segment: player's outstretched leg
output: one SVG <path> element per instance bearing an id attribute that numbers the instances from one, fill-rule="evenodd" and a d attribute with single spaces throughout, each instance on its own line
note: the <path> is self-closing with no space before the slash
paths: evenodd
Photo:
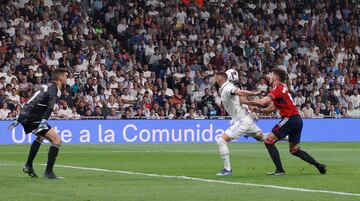
<path id="1" fill-rule="evenodd" d="M 289 150 L 292 155 L 296 156 L 301 159 L 314 166 L 318 169 L 321 174 L 326 174 L 327 170 L 326 165 L 318 162 L 310 155 L 306 152 L 300 149 L 299 144 L 289 143 Z"/>
<path id="2" fill-rule="evenodd" d="M 43 139 L 41 136 L 37 136 L 37 137 L 33 142 L 30 148 L 29 154 L 28 157 L 26 164 L 23 167 L 23 171 L 31 177 L 36 178 L 38 177 L 33 168 L 33 162 L 35 158 L 42 143 Z"/>
<path id="3" fill-rule="evenodd" d="M 260 133 L 256 133 L 258 134 L 254 137 L 257 141 L 262 142 L 266 141 L 268 134 L 263 134 L 262 132 L 258 132 Z"/>
<path id="4" fill-rule="evenodd" d="M 258 135 L 254 137 L 257 141 L 262 142 L 266 141 L 267 137 L 268 137 L 269 133 L 263 133 L 261 132 L 257 134 Z M 289 140 L 289 137 L 287 136 L 284 138 L 280 140 L 287 141 Z"/>
<path id="5" fill-rule="evenodd" d="M 276 168 L 275 172 L 268 173 L 268 175 L 281 176 L 285 174 L 285 172 L 282 166 L 282 162 L 281 161 L 279 152 L 275 144 L 278 140 L 278 139 L 274 134 L 270 133 L 268 136 L 268 137 L 265 142 L 265 145 L 272 160 Z"/>
<path id="6" fill-rule="evenodd" d="M 53 170 L 54 165 L 58 154 L 61 143 L 61 140 L 59 136 L 57 135 L 55 130 L 53 128 L 46 133 L 45 138 L 49 140 L 51 143 L 48 154 L 48 160 L 44 176 L 47 179 L 63 179 L 60 177 L 56 176 Z"/>
<path id="7" fill-rule="evenodd" d="M 226 143 L 231 141 L 231 139 L 227 134 L 223 134 L 222 136 L 217 139 L 217 143 L 220 155 L 224 163 L 224 169 L 217 173 L 217 176 L 228 176 L 232 174 L 232 172 L 230 164 L 229 150 Z"/>

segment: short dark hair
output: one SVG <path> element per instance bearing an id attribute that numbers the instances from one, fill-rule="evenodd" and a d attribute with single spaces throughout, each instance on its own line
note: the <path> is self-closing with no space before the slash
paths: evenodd
<path id="1" fill-rule="evenodd" d="M 58 68 L 54 70 L 51 75 L 51 79 L 54 81 L 60 80 L 59 79 L 60 77 L 66 73 L 67 73 L 67 70 L 62 68 Z"/>
<path id="2" fill-rule="evenodd" d="M 228 79 L 227 74 L 224 72 L 218 72 L 217 71 L 216 76 L 220 76 L 224 78 L 226 81 Z"/>
<path id="3" fill-rule="evenodd" d="M 283 70 L 279 68 L 276 68 L 272 70 L 273 73 L 277 76 L 278 76 L 281 82 L 285 82 L 287 78 L 287 73 Z"/>

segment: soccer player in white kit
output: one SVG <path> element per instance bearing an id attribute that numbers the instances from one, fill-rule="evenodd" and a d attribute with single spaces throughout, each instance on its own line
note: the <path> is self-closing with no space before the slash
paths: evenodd
<path id="1" fill-rule="evenodd" d="M 242 105 L 240 97 L 247 98 L 244 96 L 253 96 L 260 95 L 262 92 L 254 92 L 240 89 L 228 80 L 231 80 L 231 76 L 238 76 L 234 69 L 233 72 L 227 73 L 220 72 L 215 75 L 216 82 L 220 88 L 221 100 L 223 104 L 225 109 L 232 119 L 233 125 L 228 128 L 217 140 L 219 151 L 222 159 L 224 163 L 224 169 L 217 173 L 217 176 L 227 176 L 232 174 L 232 170 L 230 164 L 229 150 L 226 144 L 232 140 L 239 138 L 242 135 L 247 135 L 252 137 L 259 141 L 263 141 L 266 140 L 266 136 L 264 136 L 260 128 L 256 124 L 247 105 Z"/>

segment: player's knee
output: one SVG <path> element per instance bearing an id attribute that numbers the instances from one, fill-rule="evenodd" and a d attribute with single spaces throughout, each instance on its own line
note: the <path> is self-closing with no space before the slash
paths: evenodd
<path id="1" fill-rule="evenodd" d="M 217 138 L 217 143 L 218 145 L 222 145 L 227 144 L 226 140 L 221 137 Z"/>
<path id="2" fill-rule="evenodd" d="M 53 144 L 55 144 L 59 146 L 62 144 L 62 141 L 60 137 L 59 137 L 55 139 Z"/>
<path id="3" fill-rule="evenodd" d="M 270 144 L 268 145 L 272 144 L 272 145 L 276 143 L 276 139 L 273 138 L 272 135 L 268 135 L 264 143 L 266 144 Z"/>
<path id="4" fill-rule="evenodd" d="M 298 147 L 291 147 L 289 150 L 289 151 L 292 155 L 296 155 L 296 153 L 301 149 Z"/>
<path id="5" fill-rule="evenodd" d="M 52 145 L 55 145 L 60 146 L 62 143 L 62 141 L 60 137 L 56 135 L 54 137 L 53 135 L 50 139 L 49 137 L 49 140 Z"/>
<path id="6" fill-rule="evenodd" d="M 259 132 L 255 137 L 256 140 L 260 142 L 264 142 L 265 141 L 267 137 L 261 132 Z"/>

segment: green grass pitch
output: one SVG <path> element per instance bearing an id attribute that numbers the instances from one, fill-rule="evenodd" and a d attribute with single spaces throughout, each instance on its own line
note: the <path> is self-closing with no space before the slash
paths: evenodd
<path id="1" fill-rule="evenodd" d="M 360 196 L 326 194 L 318 192 L 305 192 L 276 189 L 254 186 L 234 185 L 202 181 L 186 180 L 179 178 L 168 178 L 126 174 L 117 171 L 126 171 L 146 173 L 161 175 L 184 176 L 241 183 L 274 185 L 286 187 L 345 192 L 360 194 L 360 142 L 353 142 L 349 143 L 303 143 L 302 148 L 310 153 L 317 159 L 327 164 L 328 168 L 328 175 L 320 175 L 315 168 L 292 156 L 287 151 L 287 143 L 278 143 L 287 176 L 279 177 L 265 176 L 266 172 L 273 170 L 273 166 L 262 143 L 234 143 L 229 145 L 231 156 L 232 167 L 234 172 L 231 177 L 221 178 L 214 176 L 222 167 L 222 162 L 218 153 L 216 144 L 184 144 L 162 145 L 62 145 L 56 164 L 90 168 L 98 168 L 115 171 L 106 172 L 56 167 L 55 172 L 60 176 L 64 177 L 64 180 L 51 181 L 41 178 L 33 179 L 22 173 L 21 168 L 26 159 L 29 145 L 0 145 L 0 201 L 50 201 L 54 200 L 95 201 L 125 201 L 129 200 L 156 201 L 169 201 L 173 200 L 190 201 L 210 200 L 219 201 L 235 200 L 258 201 L 360 201 Z M 45 167 L 41 165 L 46 162 L 49 145 L 43 145 L 35 162 L 35 169 L 41 177 Z"/>

